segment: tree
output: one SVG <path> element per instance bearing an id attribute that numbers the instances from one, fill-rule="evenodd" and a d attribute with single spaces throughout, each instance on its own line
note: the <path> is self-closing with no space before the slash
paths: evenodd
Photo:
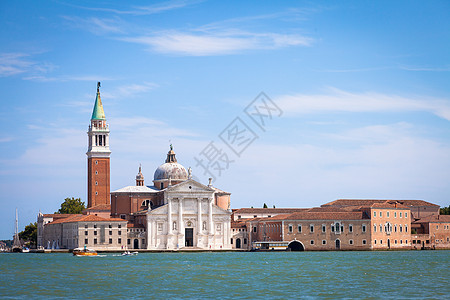
<path id="1" fill-rule="evenodd" d="M 268 207 L 266 203 L 264 203 L 263 208 L 268 208 Z"/>
<path id="2" fill-rule="evenodd" d="M 80 198 L 76 198 L 72 197 L 73 198 L 66 198 L 62 204 L 61 203 L 61 208 L 54 214 L 79 214 L 86 208 L 84 202 L 82 202 Z"/>
<path id="3" fill-rule="evenodd" d="M 450 205 L 447 207 L 440 208 L 440 214 L 443 215 L 450 215 Z"/>
<path id="4" fill-rule="evenodd" d="M 19 234 L 19 239 L 23 240 L 24 242 L 29 244 L 29 246 L 36 246 L 37 244 L 37 224 L 36 221 L 33 225 L 33 223 L 28 224 L 30 225 L 25 226 L 25 229 L 21 232 Z"/>

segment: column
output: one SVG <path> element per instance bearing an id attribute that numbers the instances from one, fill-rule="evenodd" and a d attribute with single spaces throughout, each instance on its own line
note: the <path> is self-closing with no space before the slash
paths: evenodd
<path id="1" fill-rule="evenodd" d="M 201 204 L 202 202 L 202 198 L 198 198 L 197 200 L 198 206 L 198 217 L 197 215 L 198 223 L 198 234 L 201 234 L 203 229 L 202 214 Z"/>
<path id="2" fill-rule="evenodd" d="M 178 231 L 181 235 L 183 232 L 183 217 L 182 200 L 184 199 L 180 198 L 179 197 L 178 220 Z"/>
<path id="3" fill-rule="evenodd" d="M 172 199 L 167 199 L 168 201 L 168 234 L 172 234 L 172 210 L 171 205 Z"/>
<path id="4" fill-rule="evenodd" d="M 212 236 L 214 232 L 213 224 L 212 213 L 213 205 L 212 207 L 213 198 L 209 198 L 208 200 L 209 200 L 208 218 L 209 226 L 209 232 Z"/>

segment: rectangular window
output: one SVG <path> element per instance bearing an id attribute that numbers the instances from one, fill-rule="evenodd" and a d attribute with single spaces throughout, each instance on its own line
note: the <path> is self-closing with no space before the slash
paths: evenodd
<path id="1" fill-rule="evenodd" d="M 326 225 L 322 225 L 322 233 L 325 233 L 326 231 Z"/>
<path id="2" fill-rule="evenodd" d="M 364 223 L 362 226 L 362 232 L 366 232 L 366 226 Z"/>
<path id="3" fill-rule="evenodd" d="M 374 224 L 373 227 L 374 232 L 376 232 L 377 228 L 376 224 Z"/>
<path id="4" fill-rule="evenodd" d="M 353 225 L 349 225 L 349 232 L 352 233 L 353 231 Z"/>
<path id="5" fill-rule="evenodd" d="M 109 231 L 109 235 L 112 235 L 112 231 Z"/>
<path id="6" fill-rule="evenodd" d="M 97 239 L 95 237 L 94 241 L 94 244 L 97 244 Z"/>
<path id="7" fill-rule="evenodd" d="M 405 232 L 408 232 L 408 228 L 406 224 L 405 227 Z"/>
<path id="8" fill-rule="evenodd" d="M 85 224 L 85 228 L 87 229 L 88 228 L 88 224 Z"/>
<path id="9" fill-rule="evenodd" d="M 94 228 L 97 228 L 97 224 L 94 224 Z"/>
<path id="10" fill-rule="evenodd" d="M 231 244 L 233 244 L 233 238 L 231 238 Z"/>
<path id="11" fill-rule="evenodd" d="M 85 239 L 85 245 L 89 244 L 88 243 L 88 239 Z"/>
<path id="12" fill-rule="evenodd" d="M 399 224 L 399 228 L 400 232 L 402 232 L 402 228 L 403 229 L 401 224 L 400 226 Z"/>
<path id="13" fill-rule="evenodd" d="M 335 232 L 335 228 L 333 224 L 331 226 L 331 232 Z"/>
<path id="14" fill-rule="evenodd" d="M 377 244 L 377 240 L 375 238 L 374 242 L 375 246 Z"/>
<path id="15" fill-rule="evenodd" d="M 398 217 L 397 216 L 397 212 L 394 212 L 394 218 Z"/>
<path id="16" fill-rule="evenodd" d="M 402 212 L 399 212 L 399 217 L 402 218 Z"/>
<path id="17" fill-rule="evenodd" d="M 313 233 L 314 231 L 314 225 L 310 225 L 310 232 Z"/>
<path id="18" fill-rule="evenodd" d="M 118 224 L 118 228 L 121 228 L 121 224 Z"/>
<path id="19" fill-rule="evenodd" d="M 118 234 L 119 235 L 121 235 L 121 231 L 119 229 Z"/>
<path id="20" fill-rule="evenodd" d="M 109 244 L 112 244 L 112 239 L 110 237 L 109 241 Z"/>
<path id="21" fill-rule="evenodd" d="M 130 239 L 127 239 L 127 243 L 129 246 L 131 242 Z"/>
<path id="22" fill-rule="evenodd" d="M 121 244 L 122 240 L 121 238 L 118 238 L 118 244 Z"/>
<path id="23" fill-rule="evenodd" d="M 376 217 L 376 211 L 374 211 L 374 217 Z"/>
<path id="24" fill-rule="evenodd" d="M 302 225 L 298 225 L 298 232 L 301 233 L 302 231 Z"/>
<path id="25" fill-rule="evenodd" d="M 388 212 L 387 210 L 386 214 L 389 219 L 390 214 L 389 210 Z"/>
<path id="26" fill-rule="evenodd" d="M 113 225 L 109 224 L 109 228 L 112 228 L 112 226 Z"/>
<path id="27" fill-rule="evenodd" d="M 290 225 L 288 227 L 288 232 L 291 233 L 293 232 L 293 227 L 294 226 Z"/>
<path id="28" fill-rule="evenodd" d="M 380 211 L 379 214 L 380 217 L 382 217 L 382 211 Z"/>
<path id="29" fill-rule="evenodd" d="M 94 231 L 94 235 L 97 235 L 97 231 Z"/>
<path id="30" fill-rule="evenodd" d="M 407 212 L 405 212 L 405 218 L 407 218 Z"/>
<path id="31" fill-rule="evenodd" d="M 88 231 L 85 231 L 85 235 L 87 236 L 88 235 Z"/>
<path id="32" fill-rule="evenodd" d="M 378 231 L 382 232 L 383 227 L 380 223 L 379 228 L 380 230 Z"/>
<path id="33" fill-rule="evenodd" d="M 256 233 L 257 231 L 257 227 L 255 225 L 253 228 L 253 232 Z"/>
<path id="34" fill-rule="evenodd" d="M 247 239 L 244 239 L 244 244 L 247 244 Z"/>

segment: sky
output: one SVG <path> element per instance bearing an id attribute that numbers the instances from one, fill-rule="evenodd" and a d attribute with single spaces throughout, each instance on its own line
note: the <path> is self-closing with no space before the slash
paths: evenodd
<path id="1" fill-rule="evenodd" d="M 314 207 L 340 198 L 421 199 L 443 206 L 450 205 L 450 2 L 446 1 L 74 1 L 6 1 L 0 3 L 0 239 L 11 239 L 14 232 L 15 208 L 19 210 L 19 229 L 36 220 L 38 212 L 51 213 L 57 211 L 66 197 L 78 197 L 87 203 L 87 133 L 95 98 L 97 81 L 101 82 L 101 96 L 110 131 L 111 167 L 111 191 L 133 184 L 141 163 L 146 185 L 151 185 L 154 171 L 165 159 L 172 143 L 179 163 L 192 168 L 194 177 L 205 185 L 212 176 L 214 186 L 231 193 L 231 207 L 301 207 Z"/>

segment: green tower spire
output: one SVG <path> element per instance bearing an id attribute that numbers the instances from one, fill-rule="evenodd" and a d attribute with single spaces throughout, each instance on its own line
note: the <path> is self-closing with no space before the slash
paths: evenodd
<path id="1" fill-rule="evenodd" d="M 99 81 L 97 84 L 97 93 L 94 107 L 92 115 L 91 120 L 106 120 L 105 113 L 104 115 L 104 110 L 102 104 L 99 90 L 100 86 L 101 86 Z"/>

